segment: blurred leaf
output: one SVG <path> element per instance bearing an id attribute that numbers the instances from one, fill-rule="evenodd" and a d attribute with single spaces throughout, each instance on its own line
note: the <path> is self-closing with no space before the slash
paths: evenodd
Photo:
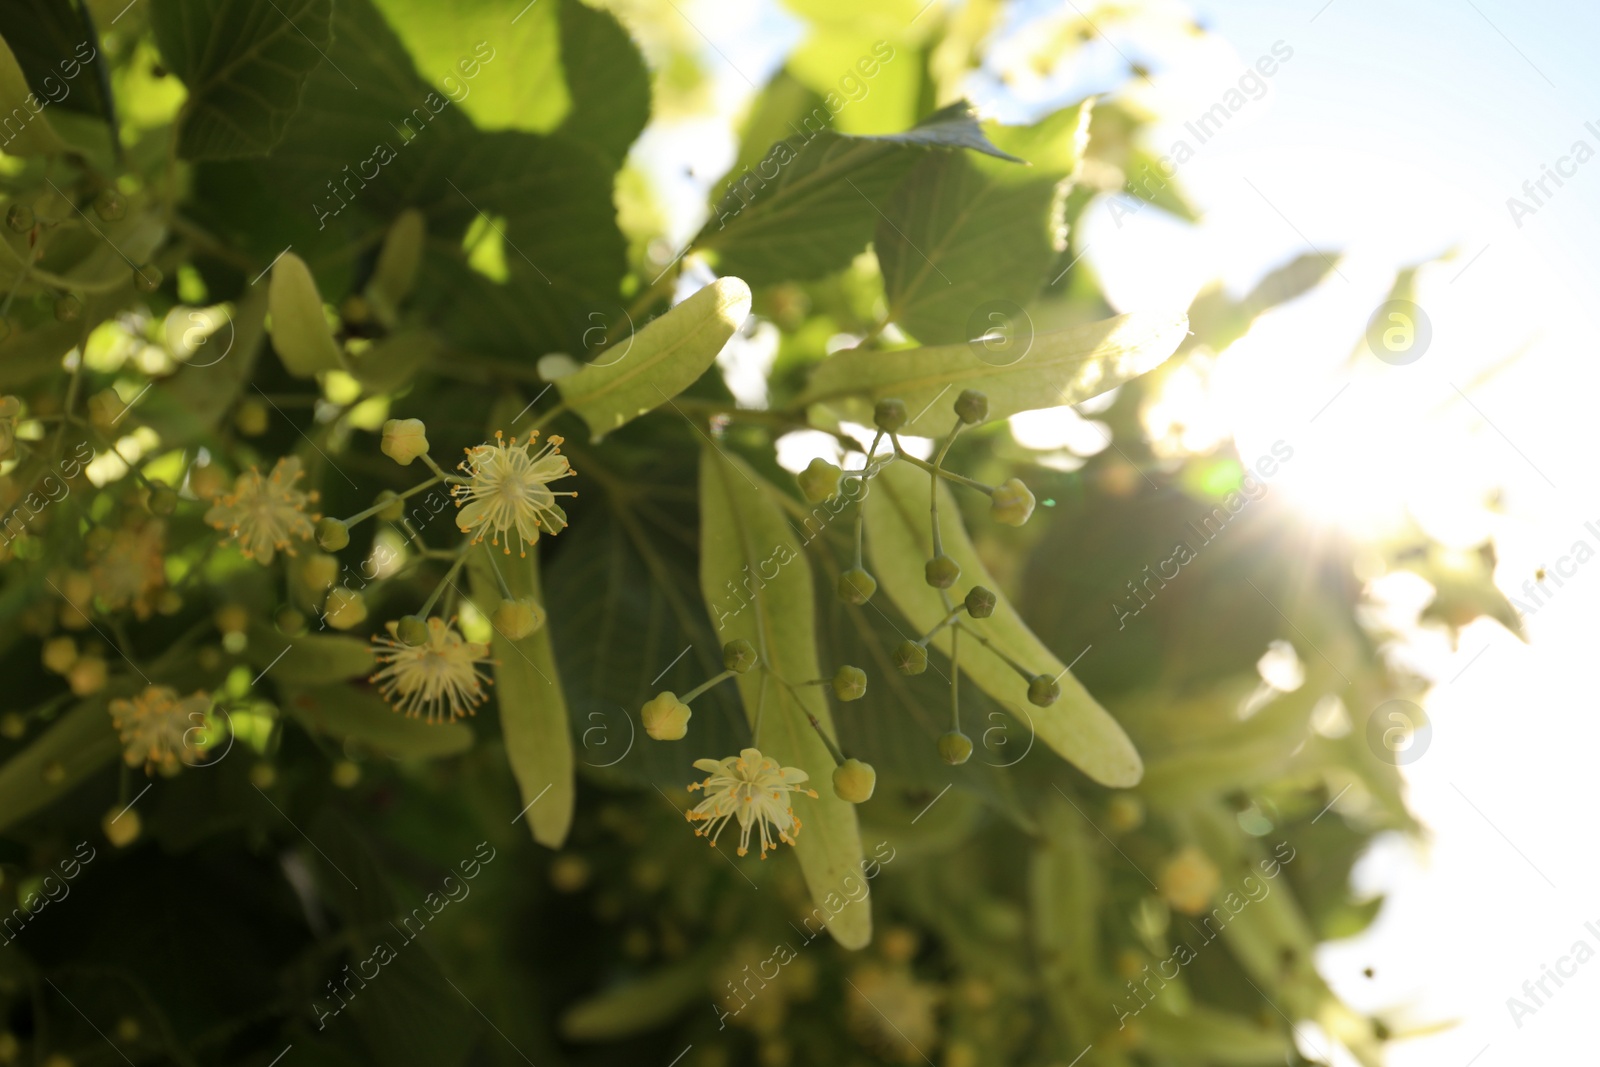
<path id="1" fill-rule="evenodd" d="M 814 903 L 832 917 L 827 926 L 837 943 L 854 950 L 871 941 L 870 897 L 843 903 L 849 880 L 861 880 L 862 848 L 854 806 L 836 797 L 831 786 L 833 758 L 806 718 L 808 712 L 830 736 L 836 736 L 833 718 L 820 688 L 802 684 L 822 676 L 816 653 L 813 589 L 810 568 L 791 528 L 769 494 L 774 492 L 746 464 L 712 446 L 701 452 L 701 588 L 721 641 L 748 640 L 774 675 L 798 687 L 795 696 L 760 668 L 736 677 L 752 729 L 759 717 L 761 732 L 754 746 L 783 766 L 795 766 L 807 772 L 818 799 L 795 798 L 794 805 L 804 828 L 796 835 L 795 851 Z M 735 753 L 706 753 L 712 759 Z M 729 613 L 730 600 L 740 606 Z"/>
<path id="2" fill-rule="evenodd" d="M 3 145 L 8 154 L 17 156 L 58 154 L 66 147 L 43 112 L 49 101 L 40 99 L 30 89 L 22 69 L 7 43 L 0 38 L 0 112 L 7 116 L 7 137 Z M 24 116 L 19 128 L 13 131 L 11 127 L 18 115 Z M 37 109 L 28 104 L 30 98 Z"/>
<path id="3" fill-rule="evenodd" d="M 246 658 L 250 664 L 277 683 L 290 686 L 323 686 L 350 679 L 368 677 L 375 668 L 372 644 L 367 640 L 350 636 L 307 634 L 289 639 L 270 626 L 257 622 L 250 627 Z"/>
<path id="4" fill-rule="evenodd" d="M 106 115 L 106 102 L 101 80 L 105 62 L 103 52 L 96 48 L 96 36 L 89 31 L 85 16 L 68 0 L 9 0 L 0 6 L 0 32 L 40 101 L 50 99 L 51 106 L 95 116 Z"/>
<path id="5" fill-rule="evenodd" d="M 285 252 L 272 267 L 268 296 L 270 319 L 269 331 L 274 349 L 291 375 L 302 378 L 310 378 L 323 371 L 341 369 L 344 364 L 343 355 L 326 322 L 321 294 L 305 262 L 292 252 Z"/>
<path id="6" fill-rule="evenodd" d="M 0 767 L 0 831 L 7 830 L 21 822 L 34 812 L 56 801 L 80 781 L 115 759 L 122 750 L 103 697 L 96 697 L 75 704 L 50 726 L 31 744 Z"/>
<path id="7" fill-rule="evenodd" d="M 471 729 L 465 722 L 428 723 L 419 718 L 406 717 L 395 711 L 371 688 L 340 685 L 301 688 L 285 685 L 283 708 L 313 733 L 327 733 L 337 738 L 355 741 L 397 758 L 437 758 L 459 754 L 472 747 L 475 738 Z"/>
<path id="8" fill-rule="evenodd" d="M 659 968 L 642 978 L 617 985 L 568 1008 L 561 1018 L 560 1031 L 568 1040 L 583 1042 L 612 1041 L 661 1026 L 686 1009 L 692 1002 L 708 996 L 710 972 L 728 950 L 725 944 L 714 942 L 690 958 Z"/>
<path id="9" fill-rule="evenodd" d="M 651 98 L 650 73 L 636 44 L 612 13 L 594 9 L 578 0 L 560 0 L 559 15 L 561 61 L 573 105 L 560 129 L 564 133 L 599 147 L 618 168 L 650 118 Z"/>
<path id="10" fill-rule="evenodd" d="M 843 267 L 866 246 L 880 217 L 879 207 L 926 149 L 967 148 L 1010 159 L 988 142 L 968 103 L 962 101 L 944 108 L 905 133 L 867 137 L 844 136 L 806 123 L 802 135 L 777 142 L 750 175 L 741 176 L 718 204 L 694 243 L 700 249 L 717 251 L 719 272 L 741 276 L 754 285 L 815 278 Z"/>
<path id="11" fill-rule="evenodd" d="M 638 331 L 601 352 L 596 361 L 557 383 L 565 404 L 586 420 L 595 441 L 642 414 L 668 402 L 700 377 L 749 315 L 752 298 L 748 286 L 738 277 L 724 277 L 701 289 Z"/>
<path id="12" fill-rule="evenodd" d="M 1054 113 L 1033 126 L 1022 128 L 990 127 L 991 139 L 1034 164 L 1026 168 L 966 153 L 933 153 L 918 163 L 884 206 L 874 241 L 889 302 L 888 318 L 928 344 L 975 340 L 994 324 L 983 313 L 986 304 L 1004 303 L 1008 321 L 1035 295 L 1066 236 L 1059 205 L 1065 182 L 1076 168 L 1088 126 L 1088 103 Z"/>
<path id="13" fill-rule="evenodd" d="M 960 587 L 981 585 L 996 592 L 997 604 L 990 618 L 970 623 L 970 627 L 1033 672 L 1058 679 L 1062 695 L 1051 707 L 1037 708 L 1026 703 L 1027 682 L 997 654 L 969 637 L 961 642 L 961 669 L 992 698 L 1023 709 L 1041 741 L 1101 784 L 1123 788 L 1137 783 L 1143 773 L 1139 755 L 1119 725 L 1067 671 L 1065 665 L 1028 629 L 979 558 L 963 526 L 953 498 L 941 480 L 939 491 L 944 553 L 961 567 Z M 947 614 L 939 591 L 925 584 L 923 564 L 932 556 L 928 509 L 929 475 L 907 463 L 895 462 L 881 470 L 866 500 L 866 538 L 871 570 L 885 593 L 918 633 L 926 633 Z M 948 658 L 952 631 L 945 629 L 931 643 Z"/>
<path id="14" fill-rule="evenodd" d="M 490 644 L 495 656 L 495 690 L 507 755 L 527 811 L 525 817 L 535 841 L 551 849 L 562 847 L 571 826 L 575 801 L 574 756 L 566 706 L 547 625 L 514 642 L 494 630 Z M 537 549 L 524 557 L 505 556 L 498 565 L 514 597 L 530 596 L 542 604 Z M 485 615 L 491 614 L 501 598 L 485 545 L 473 552 L 468 566 L 474 602 Z"/>
<path id="15" fill-rule="evenodd" d="M 818 367 L 800 401 L 806 404 L 824 403 L 836 406 L 848 417 L 870 425 L 872 404 L 880 398 L 900 398 L 914 416 L 900 432 L 912 436 L 939 436 L 949 431 L 954 390 L 975 389 L 987 394 L 991 421 L 1022 411 L 1077 403 L 1110 390 L 1166 361 L 1186 334 L 1185 317 L 1151 313 L 1133 313 L 1033 337 L 1021 356 L 1002 366 L 988 361 L 982 341 L 885 352 L 853 349 L 835 354 Z M 948 395 L 944 405 L 935 403 Z"/>
<path id="16" fill-rule="evenodd" d="M 150 19 L 167 65 L 188 86 L 189 96 L 181 113 L 178 151 L 184 159 L 223 159 L 264 156 L 281 140 L 311 71 L 320 64 L 332 40 L 332 0 L 151 0 Z"/>

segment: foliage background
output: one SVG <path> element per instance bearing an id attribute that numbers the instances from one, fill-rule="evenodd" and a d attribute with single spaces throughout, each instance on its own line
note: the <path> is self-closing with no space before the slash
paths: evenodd
<path id="1" fill-rule="evenodd" d="M 957 453 L 961 469 L 990 482 L 1020 470 L 1048 508 L 1015 536 L 972 516 L 980 553 L 1057 656 L 1098 645 L 1074 672 L 1132 733 L 1150 768 L 1139 795 L 1149 817 L 1110 838 L 1113 797 L 1041 750 L 1010 768 L 945 768 L 932 757 L 944 697 L 894 678 L 881 648 L 894 622 L 819 600 L 824 663 L 860 660 L 892 695 L 840 720 L 841 739 L 880 767 L 880 795 L 861 812 L 864 839 L 892 841 L 895 859 L 874 884 L 879 942 L 856 956 L 819 941 L 731 1034 L 717 1029 L 713 992 L 782 933 L 805 897 L 787 857 L 743 874 L 708 859 L 654 790 L 680 789 L 695 753 L 642 744 L 612 768 L 583 768 L 571 835 L 560 854 L 537 850 L 510 817 L 520 808 L 492 708 L 474 721 L 471 751 L 435 760 L 387 760 L 374 736 L 330 736 L 279 674 L 257 688 L 229 680 L 243 747 L 213 766 L 161 781 L 140 802 L 146 837 L 125 853 L 110 852 L 14 947 L 8 1019 L 29 1056 L 107 1057 L 95 1030 L 133 1020 L 116 1047 L 138 1060 L 269 1062 L 279 1051 L 336 1062 L 621 1062 L 690 1050 L 691 1062 L 894 1060 L 909 1054 L 856 997 L 864 987 L 935 1023 L 926 1052 L 952 1062 L 1068 1062 L 1086 1042 L 1132 1062 L 1278 1062 L 1295 1036 L 1265 1005 L 1329 1022 L 1330 1002 L 1311 970 L 1310 944 L 1360 929 L 1377 907 L 1346 892 L 1347 869 L 1375 831 L 1410 827 L 1393 767 L 1367 746 L 1359 714 L 1418 685 L 1376 653 L 1384 634 L 1363 623 L 1353 548 L 1308 529 L 1269 496 L 1123 634 L 1107 605 L 1240 475 L 1227 443 L 1196 451 L 1152 440 L 1147 415 L 1167 376 L 1224 348 L 1260 313 L 1321 281 L 1330 257 L 1308 254 L 1245 295 L 1202 293 L 1180 359 L 1095 411 L 1118 447 L 1049 450 L 1050 467 L 998 427 Z M 380 487 L 404 488 L 372 436 L 384 415 L 424 417 L 441 456 L 482 438 L 488 397 L 534 399 L 540 353 L 586 351 L 592 314 L 661 310 L 652 284 L 686 235 L 626 156 L 649 116 L 692 111 L 709 89 L 696 41 L 671 11 L 623 10 L 621 22 L 568 0 L 522 12 L 495 6 L 447 23 L 423 5 L 306 4 L 288 13 L 309 32 L 264 34 L 257 4 L 152 4 L 122 13 L 96 8 L 109 84 L 69 95 L 49 119 L 157 223 L 149 249 L 171 281 L 147 298 L 126 284 L 88 298 L 84 325 L 112 322 L 81 376 L 134 400 L 151 477 L 182 475 L 201 447 L 229 468 L 298 450 L 309 433 L 332 453 L 314 475 L 330 514 L 359 511 Z M 688 391 L 683 419 L 659 413 L 575 455 L 588 492 L 543 563 L 552 639 L 580 763 L 608 762 L 661 665 L 694 648 L 663 680 L 685 690 L 711 671 L 716 643 L 697 590 L 695 471 L 704 432 L 784 486 L 772 449 L 780 418 L 716 419 L 732 398 L 714 373 Z M 243 334 L 254 279 L 287 244 L 308 261 L 353 341 L 425 335 L 421 378 L 365 384 L 383 408 L 288 375 L 269 352 L 227 364 L 230 382 L 142 354 L 172 307 L 230 301 Z M 740 160 L 758 159 L 784 115 L 804 115 L 881 32 L 902 52 L 839 121 L 846 133 L 902 131 L 950 99 L 1004 9 L 977 4 L 933 15 L 805 10 L 813 31 L 750 113 Z M 1108 1009 L 1128 973 L 1161 953 L 1168 922 L 1145 877 L 1190 840 L 1221 856 L 1256 839 L 1292 841 L 1295 918 L 1204 961 L 1129 1048 Z M 1111 310 L 1069 235 L 1089 201 L 1138 170 L 1141 114 L 1112 100 L 1094 110 L 1085 166 L 1054 217 L 1048 179 L 1006 212 L 1007 239 L 956 250 L 971 298 L 1025 302 L 1041 329 L 1105 317 Z M 737 262 L 778 345 L 768 379 L 769 412 L 788 410 L 836 335 L 879 334 L 892 262 L 881 252 L 812 269 L 764 241 Z M 253 567 L 197 567 L 207 536 L 187 503 L 189 558 L 168 569 L 185 603 L 130 635 L 141 659 L 191 633 L 195 677 L 250 681 L 273 655 L 266 634 L 230 650 L 206 621 L 216 607 L 240 602 L 268 623 L 279 595 Z M 26 759 L 11 770 L 8 883 L 18 892 L 144 786 L 107 770 L 48 796 Z M 175 118 L 206 57 L 182 58 L 187 31 L 224 25 L 307 77 L 299 101 L 271 97 L 253 126 Z M 353 1003 L 348 1024 L 318 1031 L 310 999 L 389 922 L 485 839 L 498 851 L 472 893 Z M 57 625 L 42 583 L 77 547 L 67 535 L 8 565 L 8 656 L 30 724 L 19 755 L 65 704 L 63 684 L 39 667 L 39 639 Z M 446 107 L 323 227 L 324 184 L 367 158 L 453 62 L 487 39 L 497 51 L 458 106 Z M 405 207 L 428 219 L 423 270 L 396 328 L 363 330 L 343 298 L 368 288 L 383 235 Z M 70 334 L 50 324 L 51 294 L 18 288 L 4 381 L 46 414 Z M 1488 581 L 1492 553 L 1447 583 L 1428 539 L 1415 531 L 1380 546 L 1385 566 L 1418 569 L 1441 591 L 1434 613 L 1456 627 L 1485 612 L 1516 624 Z M 71 8 L 41 5 L 0 26 L 24 70 L 78 33 Z M 938 299 L 891 317 L 924 343 L 959 338 L 967 317 Z M 1295 645 L 1305 680 L 1285 692 L 1264 688 L 1256 662 L 1275 638 Z M 996 763 L 1026 736 L 975 691 L 963 697 L 972 720 L 1012 724 L 981 740 Z M 429 586 L 398 576 L 371 591 L 375 618 L 407 611 Z M 1082 29 L 1044 22 L 1037 64 L 1071 64 Z M 738 712 L 728 693 L 712 691 L 696 716 L 736 744 Z M 80 506 L 89 522 L 135 505 L 115 476 Z M 250 390 L 288 401 L 257 435 L 239 424 Z M 1310 729 L 1330 693 L 1358 711 L 1354 732 Z M 40 193 L 50 171 L 8 159 L 13 201 Z M 1386 1028 L 1346 1018 L 1350 1041 L 1369 1056 Z M 112 99 L 127 158 L 113 159 L 104 125 Z M 822 545 L 812 566 L 825 576 L 845 558 L 844 545 Z M 1241 725 L 1234 710 L 1253 691 L 1265 709 Z M 1311 823 L 1354 782 L 1359 801 Z M 916 164 L 933 171 L 970 164 L 943 153 Z M 359 536 L 342 558 L 358 567 L 373 545 Z M 684 292 L 710 277 L 698 262 L 684 269 Z M 353 788 L 334 784 L 344 762 L 362 770 Z M 650 67 L 618 25 L 647 43 Z M 1188 215 L 1169 191 L 1155 207 Z"/>

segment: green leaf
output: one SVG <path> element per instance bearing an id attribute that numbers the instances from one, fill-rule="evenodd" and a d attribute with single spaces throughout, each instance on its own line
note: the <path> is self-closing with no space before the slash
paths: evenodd
<path id="1" fill-rule="evenodd" d="M 43 112 L 49 100 L 42 100 L 33 93 L 13 52 L 4 40 L 0 40 L 0 113 L 7 116 L 6 138 L 2 145 L 7 154 L 18 156 L 59 154 L 66 147 Z M 13 128 L 17 116 L 23 116 L 19 130 Z"/>
<path id="2" fill-rule="evenodd" d="M 601 352 L 596 361 L 558 383 L 565 404 L 587 421 L 596 440 L 631 420 L 667 402 L 694 382 L 711 366 L 719 352 L 747 318 L 753 301 L 748 287 L 740 278 L 724 277 L 706 286 L 638 331 Z"/>
<path id="3" fill-rule="evenodd" d="M 628 151 L 649 120 L 651 104 L 650 73 L 636 44 L 611 13 L 592 8 L 578 0 L 560 0 L 559 13 L 561 60 L 572 105 L 560 131 L 599 147 L 613 162 L 614 167 L 620 166 Z"/>
<path id="4" fill-rule="evenodd" d="M 285 686 L 283 704 L 286 711 L 313 733 L 327 733 L 337 738 L 355 741 L 397 758 L 437 758 L 459 754 L 471 748 L 474 742 L 473 732 L 463 721 L 432 723 L 395 713 L 374 689 L 343 685 L 309 687 Z"/>
<path id="5" fill-rule="evenodd" d="M 965 100 L 945 108 L 902 134 L 845 137 L 806 119 L 798 136 L 776 143 L 752 172 L 738 176 L 693 244 L 717 252 L 720 272 L 739 275 L 756 285 L 819 277 L 843 267 L 866 246 L 881 215 L 879 207 L 927 149 L 967 148 L 1008 159 L 1013 159 L 990 144 Z"/>
<path id="6" fill-rule="evenodd" d="M 38 810 L 56 801 L 77 783 L 116 758 L 122 749 L 102 697 L 79 702 L 66 712 L 30 745 L 0 767 L 0 831 L 8 830 Z M 59 777 L 46 778 L 46 768 L 59 767 Z"/>
<path id="7" fill-rule="evenodd" d="M 668 1022 L 683 1011 L 694 1001 L 707 996 L 712 968 L 725 957 L 727 945 L 714 942 L 695 955 L 656 970 L 643 978 L 619 984 L 569 1007 L 561 1018 L 560 1031 L 568 1040 L 581 1042 L 612 1041 L 651 1030 Z"/>
<path id="8" fill-rule="evenodd" d="M 947 432 L 952 421 L 950 405 L 960 390 L 977 389 L 989 396 L 989 419 L 1004 418 L 1021 411 L 1077 403 L 1111 389 L 1154 368 L 1170 356 L 1187 333 L 1185 316 L 1136 312 L 1064 330 L 1038 334 L 1012 362 L 1000 366 L 983 357 L 992 355 L 981 341 L 885 352 L 854 349 L 833 355 L 818 367 L 800 401 L 805 404 L 826 403 L 838 407 L 846 416 L 870 424 L 872 403 L 891 396 L 902 399 L 914 416 L 901 433 L 931 437 Z"/>
<path id="9" fill-rule="evenodd" d="M 308 78 L 332 42 L 332 0 L 151 0 L 151 21 L 159 45 L 170 69 L 187 85 L 190 94 L 180 115 L 178 152 L 185 159 L 228 159 L 265 156 L 281 140 Z"/>
<path id="10" fill-rule="evenodd" d="M 888 317 L 925 343 L 972 341 L 995 325 L 986 311 L 998 310 L 1008 320 L 1033 298 L 1066 238 L 1060 211 L 1067 181 L 1076 168 L 1088 126 L 1088 104 L 1056 112 L 1031 128 L 991 128 L 992 137 L 1007 148 L 1030 156 L 1034 166 L 1024 168 L 969 153 L 941 153 L 928 156 L 916 165 L 885 205 L 874 240 L 889 303 Z"/>
<path id="11" fill-rule="evenodd" d="M 431 332 L 422 330 L 406 330 L 389 335 L 351 359 L 350 372 L 371 392 L 395 392 L 407 385 L 440 351 L 439 341 Z"/>
<path id="12" fill-rule="evenodd" d="M 752 729 L 760 716 L 760 732 L 754 746 L 783 765 L 806 771 L 819 798 L 795 798 L 795 810 L 803 824 L 794 848 L 814 903 L 833 919 L 827 925 L 837 943 L 852 949 L 864 947 L 871 938 L 870 896 L 841 904 L 850 885 L 862 884 L 862 845 L 854 806 L 834 795 L 831 784 L 834 759 L 805 716 L 808 711 L 832 737 L 836 735 L 831 713 L 820 688 L 798 684 L 821 676 L 816 649 L 814 592 L 809 562 L 772 495 L 776 492 L 744 463 L 712 446 L 701 451 L 701 590 L 722 641 L 749 640 L 772 673 L 798 687 L 796 697 L 763 670 L 753 670 L 736 678 Z M 706 753 L 717 759 L 733 753 Z"/>
<path id="13" fill-rule="evenodd" d="M 292 252 L 285 252 L 272 267 L 269 288 L 270 333 L 274 348 L 289 373 L 297 377 L 309 378 L 320 372 L 342 368 L 344 363 L 341 351 L 331 332 L 323 313 L 323 302 L 316 283 L 304 261 Z"/>
<path id="14" fill-rule="evenodd" d="M 293 686 L 321 686 L 370 675 L 375 668 L 372 644 L 366 640 L 350 636 L 307 634 L 292 639 L 285 637 L 272 627 L 259 623 L 251 626 L 245 656 L 250 665 L 278 684 Z"/>
<path id="15" fill-rule="evenodd" d="M 39 99 L 52 101 L 49 106 L 94 116 L 107 114 L 101 72 L 105 61 L 76 6 L 66 0 L 10 0 L 0 6 L 0 36 L 5 40 Z"/>
<path id="16" fill-rule="evenodd" d="M 428 0 L 375 0 L 424 77 L 483 130 L 519 130 L 545 134 L 558 126 L 571 110 L 571 100 L 563 78 L 556 6 L 549 0 L 513 8 L 493 0 L 468 0 L 444 5 Z"/>
<path id="17" fill-rule="evenodd" d="M 1024 710 L 1039 739 L 1094 780 L 1110 787 L 1127 787 L 1139 782 L 1143 770 L 1139 755 L 1120 726 L 1068 672 L 1065 666 L 1027 627 L 978 556 L 960 520 L 955 502 L 942 480 L 939 487 L 942 541 L 945 553 L 961 567 L 961 588 L 979 584 L 997 592 L 997 604 L 991 617 L 967 624 L 1030 671 L 1058 679 L 1061 697 L 1049 707 L 1038 708 L 1026 702 L 1027 681 L 994 652 L 971 639 L 961 641 L 961 669 L 990 696 Z M 938 591 L 925 583 L 923 566 L 932 555 L 928 505 L 929 475 L 908 463 L 894 462 L 879 472 L 866 499 L 866 536 L 870 567 L 882 590 L 918 632 L 927 632 L 947 614 Z M 951 633 L 947 628 L 934 638 L 933 646 L 949 657 Z"/>
<path id="18" fill-rule="evenodd" d="M 525 818 L 535 840 L 548 848 L 560 848 L 571 826 L 575 797 L 574 758 L 566 706 L 547 625 L 514 642 L 495 631 L 492 636 L 496 696 L 507 753 L 526 808 Z M 525 557 L 506 556 L 496 562 L 514 596 L 531 596 L 542 603 L 537 548 Z M 474 552 L 468 566 L 475 604 L 484 615 L 490 615 L 501 599 L 486 548 Z"/>

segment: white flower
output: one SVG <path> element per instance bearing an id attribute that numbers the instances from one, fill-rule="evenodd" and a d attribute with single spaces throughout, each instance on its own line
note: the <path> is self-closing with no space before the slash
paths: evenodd
<path id="1" fill-rule="evenodd" d="M 498 431 L 495 442 L 466 449 L 467 458 L 459 467 L 468 475 L 468 484 L 454 486 L 451 491 L 458 505 L 457 526 L 465 533 L 475 533 L 474 543 L 482 542 L 485 532 L 494 534 L 490 544 L 499 545 L 501 534 L 506 535 L 505 553 L 509 555 L 512 532 L 516 534 L 521 554 L 525 556 L 525 545 L 537 541 L 541 527 L 553 535 L 566 526 L 566 513 L 554 502 L 557 496 L 577 496 L 576 492 L 554 492 L 547 484 L 576 473 L 559 450 L 563 438 L 552 435 L 544 447 L 530 456 L 528 450 L 536 443 L 537 431 L 521 447 L 514 436 L 507 445 Z"/>
<path id="2" fill-rule="evenodd" d="M 427 640 L 416 646 L 407 645 L 396 637 L 398 623 L 392 620 L 385 625 L 390 637 L 373 636 L 379 669 L 369 680 L 378 684 L 383 697 L 396 710 L 410 717 L 424 716 L 428 722 L 455 719 L 475 713 L 475 708 L 487 698 L 482 686 L 491 680 L 480 664 L 488 662 L 488 645 L 466 641 L 453 627 L 437 617 L 427 619 Z"/>
<path id="3" fill-rule="evenodd" d="M 193 757 L 183 761 L 194 765 L 205 758 L 205 753 L 193 743 L 204 738 L 203 731 L 190 738 L 190 732 L 205 726 L 205 715 L 212 706 L 211 696 L 201 691 L 180 699 L 175 690 L 165 686 L 151 686 L 131 699 L 113 699 L 107 706 L 124 747 L 125 762 L 131 767 L 144 763 L 147 773 L 155 768 L 168 775 L 177 773 L 181 756 Z"/>
<path id="4" fill-rule="evenodd" d="M 266 565 L 271 563 L 277 550 L 286 550 L 293 555 L 293 540 L 309 540 L 314 534 L 314 516 L 308 518 L 304 509 L 318 497 L 315 492 L 307 493 L 295 488 L 295 483 L 303 474 L 298 456 L 279 458 L 269 477 L 264 478 L 254 467 L 237 478 L 232 492 L 221 496 L 206 514 L 205 521 L 217 529 L 226 530 L 238 543 L 243 554 Z"/>
<path id="5" fill-rule="evenodd" d="M 792 844 L 802 825 L 790 805 L 788 793 L 800 793 L 817 799 L 816 791 L 799 787 L 810 778 L 804 770 L 791 767 L 783 768 L 754 748 L 744 748 L 739 756 L 720 760 L 700 759 L 693 766 L 710 774 L 706 781 L 689 785 L 689 790 L 704 789 L 707 795 L 686 817 L 690 821 L 707 821 L 708 825 L 695 830 L 696 836 L 709 836 L 712 848 L 729 820 L 737 817 L 741 831 L 738 855 L 747 854 L 752 829 L 759 824 L 762 858 L 780 842 Z"/>

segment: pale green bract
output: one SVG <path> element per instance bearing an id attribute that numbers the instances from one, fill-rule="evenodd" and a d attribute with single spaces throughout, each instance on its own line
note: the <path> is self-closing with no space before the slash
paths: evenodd
<path id="1" fill-rule="evenodd" d="M 1172 355 L 1188 331 L 1184 314 L 1132 313 L 1063 330 L 1037 334 L 1016 361 L 1001 366 L 983 359 L 986 343 L 980 340 L 887 352 L 853 349 L 834 355 L 819 366 L 800 401 L 805 404 L 828 404 L 847 417 L 870 425 L 873 402 L 893 397 L 904 401 L 913 418 L 899 432 L 915 436 L 936 436 L 948 432 L 953 421 L 949 407 L 961 390 L 972 389 L 987 394 L 989 420 L 1004 418 L 1021 411 L 1078 403 L 1109 390 L 1154 368 Z"/>
<path id="2" fill-rule="evenodd" d="M 706 286 L 628 338 L 617 341 L 580 371 L 560 380 L 558 387 L 566 406 L 584 418 L 596 440 L 642 414 L 668 402 L 699 378 L 749 315 L 752 299 L 749 287 L 739 278 L 724 277 Z"/>
<path id="3" fill-rule="evenodd" d="M 1059 680 L 1061 695 L 1052 706 L 1040 708 L 1026 702 L 1027 682 L 998 656 L 971 638 L 961 641 L 960 667 L 984 692 L 1024 714 L 1039 739 L 1094 780 L 1110 787 L 1129 787 L 1141 780 L 1142 760 L 1122 728 L 1066 670 L 1065 666 L 1030 630 L 1004 595 L 997 592 L 995 610 L 989 618 L 965 623 L 1030 670 Z M 929 475 L 908 463 L 894 462 L 879 473 L 865 502 L 866 535 L 871 571 L 915 632 L 927 632 L 947 614 L 938 591 L 925 584 L 923 566 L 932 553 L 928 506 Z M 959 520 L 955 501 L 944 484 L 939 487 L 942 540 L 945 554 L 961 567 L 960 590 L 979 585 L 998 591 L 999 585 L 985 568 Z M 935 637 L 932 644 L 948 657 L 951 632 L 946 628 Z"/>
<path id="4" fill-rule="evenodd" d="M 793 684 L 819 677 L 814 612 L 814 591 L 810 566 L 774 496 L 775 491 L 741 461 L 715 447 L 703 449 L 700 464 L 701 532 L 701 587 L 720 640 L 748 639 L 770 671 Z M 794 796 L 794 810 L 802 825 L 793 846 L 815 906 L 812 913 L 844 948 L 862 948 L 871 939 L 871 912 L 855 806 L 835 796 L 829 784 L 835 763 L 805 715 L 808 710 L 833 737 L 832 715 L 817 686 L 800 686 L 795 696 L 759 667 L 736 677 L 748 720 L 753 726 L 760 707 L 760 731 L 754 745 L 780 765 L 805 770 L 819 798 Z M 704 753 L 719 759 L 732 753 Z"/>

